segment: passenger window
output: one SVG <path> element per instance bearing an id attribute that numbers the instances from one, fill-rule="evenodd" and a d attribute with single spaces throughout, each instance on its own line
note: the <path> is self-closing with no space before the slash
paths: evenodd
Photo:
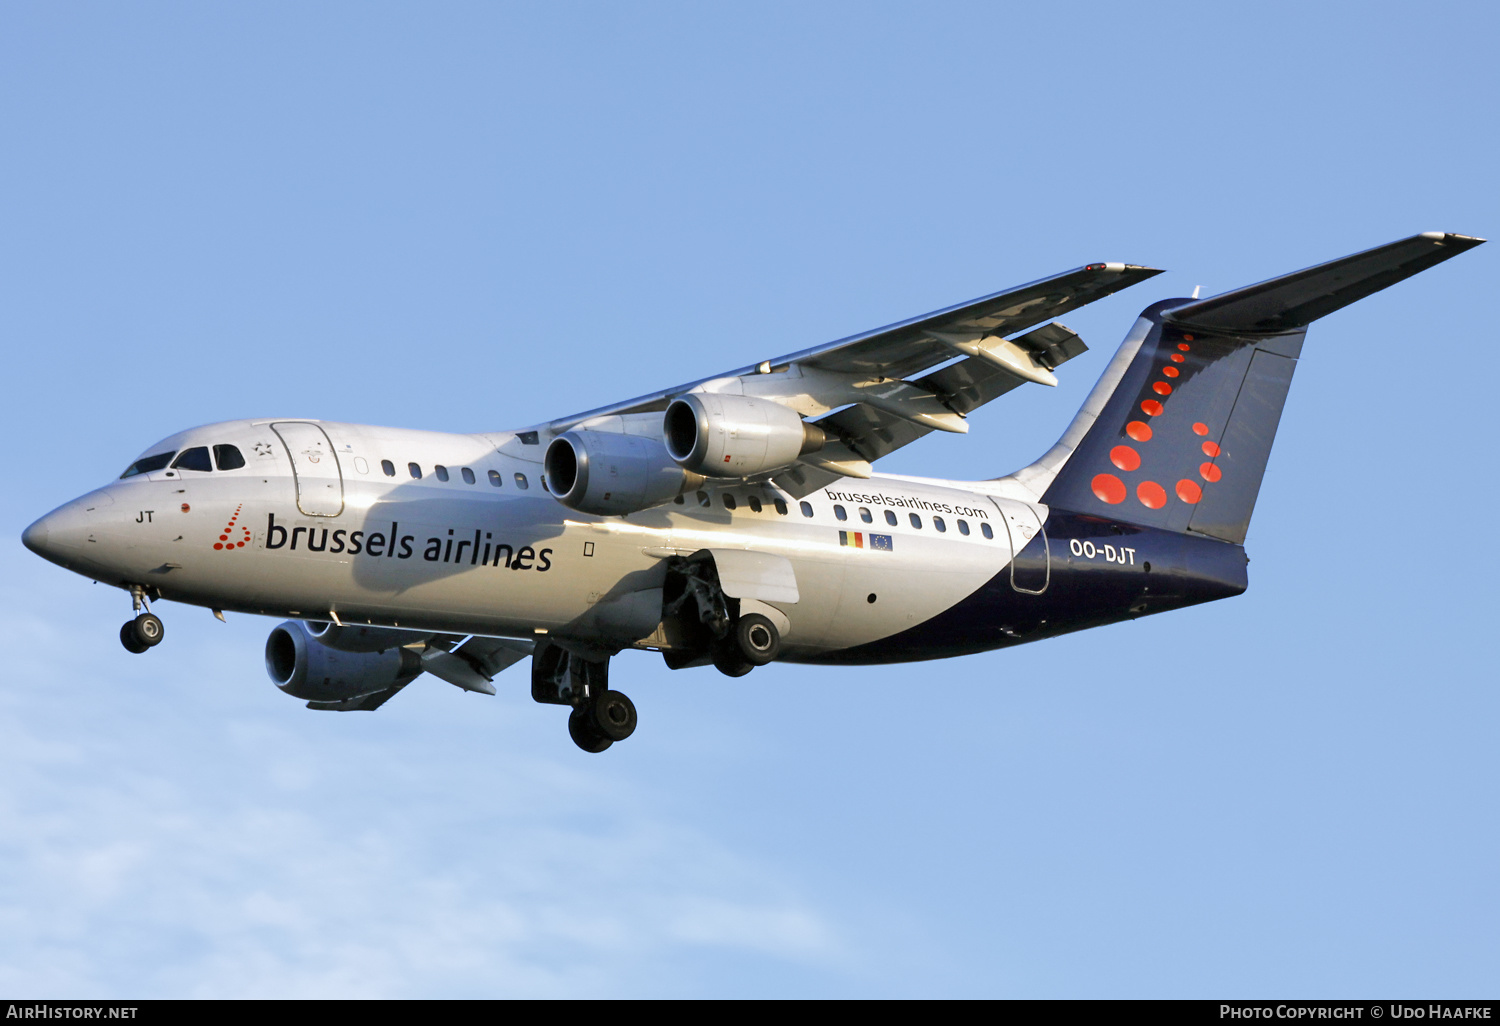
<path id="1" fill-rule="evenodd" d="M 435 465 L 434 472 L 438 480 L 442 482 L 449 482 L 449 473 L 446 467 L 442 465 Z"/>
<path id="2" fill-rule="evenodd" d="M 209 451 L 205 445 L 184 450 L 172 464 L 173 469 L 191 470 L 201 472 L 211 472 L 213 468 L 210 460 Z"/>
<path id="3" fill-rule="evenodd" d="M 502 487 L 503 481 L 502 475 L 496 470 L 492 469 L 488 471 L 488 478 L 492 486 L 497 487 Z"/>
<path id="4" fill-rule="evenodd" d="M 463 479 L 466 484 L 473 485 L 476 481 L 474 473 L 471 468 L 465 467 L 461 469 L 461 474 Z"/>
<path id="5" fill-rule="evenodd" d="M 943 518 L 939 516 L 933 516 L 933 525 L 936 530 L 941 533 L 945 533 L 947 529 L 946 524 Z"/>
<path id="6" fill-rule="evenodd" d="M 757 497 L 752 495 L 748 497 L 747 501 L 752 512 L 758 513 L 762 512 L 762 505 L 761 500 Z"/>
<path id="7" fill-rule="evenodd" d="M 833 508 L 836 519 L 841 522 L 848 520 L 846 509 L 841 505 L 835 504 Z"/>
<path id="8" fill-rule="evenodd" d="M 993 531 L 988 523 L 983 523 L 981 526 L 981 532 L 986 539 L 993 539 Z"/>
<path id="9" fill-rule="evenodd" d="M 888 509 L 884 511 L 885 520 L 889 526 L 897 526 L 898 520 L 896 514 L 891 510 Z"/>
<path id="10" fill-rule="evenodd" d="M 243 468 L 246 464 L 245 460 L 239 449 L 233 445 L 223 444 L 213 446 L 213 451 L 218 470 L 225 471 Z"/>
<path id="11" fill-rule="evenodd" d="M 517 471 L 514 475 L 515 482 L 518 488 L 524 490 L 529 489 L 529 482 L 525 475 Z"/>
<path id="12" fill-rule="evenodd" d="M 909 513 L 909 519 L 912 527 L 919 530 L 923 527 L 921 518 L 917 513 Z"/>
<path id="13" fill-rule="evenodd" d="M 865 523 L 871 523 L 873 519 L 871 511 L 866 507 L 859 507 L 858 511 L 861 521 Z"/>
<path id="14" fill-rule="evenodd" d="M 788 507 L 784 500 L 778 498 L 773 500 L 776 511 L 780 515 L 788 515 Z"/>
<path id="15" fill-rule="evenodd" d="M 385 459 L 381 461 L 381 467 L 384 474 L 389 477 L 394 477 L 396 472 L 394 465 L 391 460 Z"/>
<path id="16" fill-rule="evenodd" d="M 131 464 L 121 476 L 122 479 L 137 475 L 161 470 L 169 464 L 176 453 L 176 450 L 144 457 Z"/>
<path id="17" fill-rule="evenodd" d="M 423 475 L 420 466 L 414 462 L 408 463 L 408 468 L 411 478 L 416 479 L 420 479 Z"/>
<path id="18" fill-rule="evenodd" d="M 809 517 L 809 518 L 813 516 L 813 509 L 810 503 L 803 501 L 798 504 L 803 517 Z"/>
<path id="19" fill-rule="evenodd" d="M 961 535 L 966 536 L 970 534 L 969 526 L 965 520 L 960 519 L 956 522 Z"/>
<path id="20" fill-rule="evenodd" d="M 729 510 L 735 510 L 737 506 L 736 500 L 732 494 L 725 493 L 722 498 L 723 500 L 724 507 Z"/>

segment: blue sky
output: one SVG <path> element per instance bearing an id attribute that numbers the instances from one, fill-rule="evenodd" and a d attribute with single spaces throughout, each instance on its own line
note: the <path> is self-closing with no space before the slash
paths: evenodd
<path id="1" fill-rule="evenodd" d="M 1424 230 L 1496 233 L 1497 17 L 1489 4 L 1306 4 L 11 4 L 0 10 L 0 321 L 12 462 L 0 500 L 0 611 L 11 630 L 0 696 L 0 992 L 44 996 L 1493 996 L 1500 977 L 1493 545 L 1494 246 L 1483 247 L 1318 323 L 1310 334 L 1247 543 L 1252 587 L 1241 598 L 999 653 L 904 667 L 670 673 L 651 655 L 624 655 L 613 674 L 642 710 L 638 735 L 599 758 L 573 749 L 558 710 L 532 704 L 520 674 L 491 699 L 420 681 L 373 716 L 312 714 L 266 680 L 260 651 L 272 621 L 165 605 L 168 642 L 142 658 L 118 647 L 126 599 L 34 558 L 18 541 L 31 519 L 112 477 L 154 440 L 190 425 L 247 416 L 300 416 L 459 431 L 518 427 L 805 347 L 1098 259 L 1154 264 L 1169 273 L 1065 319 L 1094 349 L 1065 368 L 1059 389 L 1023 388 L 975 417 L 969 436 L 930 438 L 890 458 L 891 472 L 988 478 L 1028 463 L 1059 435 L 1141 306 L 1204 285 L 1206 295 Z"/>

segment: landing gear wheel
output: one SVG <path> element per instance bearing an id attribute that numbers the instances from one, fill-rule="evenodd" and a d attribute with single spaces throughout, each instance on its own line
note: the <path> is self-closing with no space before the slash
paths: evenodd
<path id="1" fill-rule="evenodd" d="M 781 645 L 779 631 L 771 620 L 763 615 L 752 613 L 740 617 L 735 628 L 735 644 L 739 651 L 748 662 L 755 666 L 765 665 L 778 657 Z"/>
<path id="2" fill-rule="evenodd" d="M 594 724 L 589 710 L 585 707 L 578 707 L 573 710 L 569 717 L 568 724 L 569 734 L 576 745 L 583 751 L 596 754 L 604 751 L 612 745 L 613 741 L 600 733 Z"/>
<path id="3" fill-rule="evenodd" d="M 138 640 L 135 631 L 135 621 L 127 621 L 122 625 L 119 635 L 123 647 L 132 654 L 141 654 L 147 651 L 148 646 Z"/>
<path id="4" fill-rule="evenodd" d="M 623 693 L 611 690 L 605 692 L 596 699 L 592 706 L 592 722 L 597 732 L 612 741 L 622 741 L 628 738 L 636 728 L 638 722 L 636 709 L 630 699 Z"/>
<path id="5" fill-rule="evenodd" d="M 161 620 L 152 613 L 142 613 L 132 621 L 131 626 L 137 641 L 147 648 L 153 647 L 161 643 L 164 638 L 164 626 Z"/>
<path id="6" fill-rule="evenodd" d="M 755 668 L 755 664 L 746 659 L 737 646 L 731 643 L 720 643 L 714 655 L 714 665 L 722 673 L 730 677 L 742 677 Z"/>

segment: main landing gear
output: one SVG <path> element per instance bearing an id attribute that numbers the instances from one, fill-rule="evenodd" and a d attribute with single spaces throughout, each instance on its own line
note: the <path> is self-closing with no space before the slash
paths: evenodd
<path id="1" fill-rule="evenodd" d="M 122 625 L 119 636 L 123 647 L 133 654 L 140 654 L 161 643 L 164 638 L 164 625 L 160 618 L 149 611 L 148 597 L 145 588 L 134 584 L 130 589 L 135 617 Z"/>
<path id="2" fill-rule="evenodd" d="M 695 557 L 673 561 L 664 586 L 663 619 L 673 646 L 662 653 L 671 670 L 712 664 L 727 676 L 738 678 L 778 658 L 782 646 L 780 629 L 768 616 L 743 609 L 747 602 L 724 595 L 713 560 Z"/>
<path id="3" fill-rule="evenodd" d="M 632 735 L 637 725 L 637 711 L 627 695 L 608 688 L 608 657 L 591 661 L 575 654 L 548 640 L 537 645 L 532 661 L 532 694 L 535 701 L 546 704 L 568 705 L 572 707 L 568 722 L 569 735 L 577 746 L 586 752 L 599 753 Z"/>

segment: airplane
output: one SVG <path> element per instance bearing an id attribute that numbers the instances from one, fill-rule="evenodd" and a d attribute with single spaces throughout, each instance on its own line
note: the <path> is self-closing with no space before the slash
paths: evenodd
<path id="1" fill-rule="evenodd" d="M 288 618 L 269 633 L 264 662 L 276 687 L 319 711 L 375 711 L 424 672 L 467 691 L 493 695 L 498 673 L 529 658 L 533 699 L 569 708 L 568 733 L 581 750 L 597 754 L 633 735 L 639 717 L 631 699 L 609 686 L 609 660 L 625 650 L 658 651 L 672 670 L 711 665 L 732 678 L 774 661 L 845 665 L 918 661 L 983 652 L 1238 595 L 1248 587 L 1244 541 L 1288 389 L 1311 322 L 1482 243 L 1480 238 L 1432 231 L 1212 297 L 1162 300 L 1144 309 L 1060 440 L 1034 463 L 1001 478 L 967 481 L 874 473 L 876 460 L 934 431 L 966 434 L 973 411 L 1023 384 L 1056 385 L 1056 371 L 1088 347 L 1055 318 L 1162 272 L 1139 265 L 1099 262 L 828 344 L 521 430 L 454 434 L 285 418 L 228 421 L 182 431 L 147 448 L 116 481 L 61 506 L 24 530 L 23 544 L 52 563 L 129 592 L 134 616 L 120 628 L 122 646 L 139 655 L 164 640 L 155 601 Z"/>

